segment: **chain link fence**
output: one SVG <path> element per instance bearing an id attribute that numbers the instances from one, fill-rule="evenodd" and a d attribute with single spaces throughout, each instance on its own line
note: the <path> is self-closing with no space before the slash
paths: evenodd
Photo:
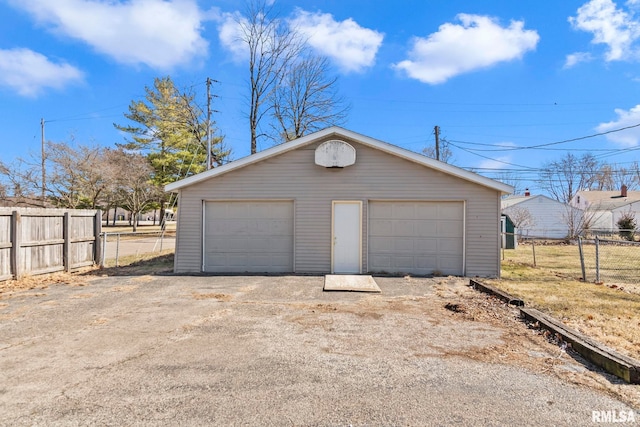
<path id="1" fill-rule="evenodd" d="M 637 283 L 640 275 L 640 242 L 621 240 L 603 239 L 596 236 L 594 239 L 589 239 L 579 238 L 578 241 L 583 280 L 598 283 L 610 282 Z"/>
<path id="2" fill-rule="evenodd" d="M 608 237 L 604 238 L 596 236 L 592 238 L 562 239 L 536 238 L 518 238 L 515 247 L 502 246 L 502 260 L 508 262 L 515 262 L 548 269 L 564 276 L 587 282 L 614 284 L 618 283 L 631 284 L 638 284 L 640 275 L 640 242 L 636 242 Z M 509 233 L 504 233 L 503 243 L 509 237 Z"/>
<path id="3" fill-rule="evenodd" d="M 152 232 L 102 232 L 102 258 L 99 263 L 103 267 L 119 267 L 122 260 L 133 257 L 134 259 L 146 254 L 155 253 L 159 254 L 168 250 L 175 250 L 175 231 L 156 231 Z"/>

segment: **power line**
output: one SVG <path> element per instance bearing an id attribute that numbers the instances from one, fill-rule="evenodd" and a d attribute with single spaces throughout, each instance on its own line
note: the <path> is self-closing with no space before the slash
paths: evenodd
<path id="1" fill-rule="evenodd" d="M 529 146 L 521 147 L 506 147 L 499 149 L 468 149 L 474 151 L 515 151 L 531 149 L 537 149 L 550 146 L 556 145 L 588 139 L 619 132 L 626 130 L 635 128 L 640 127 L 640 123 L 628 126 L 594 134 L 569 139 L 565 140 L 552 142 L 548 143 Z M 467 144 L 482 145 L 486 145 L 479 143 L 472 143 L 467 141 L 463 141 L 449 140 L 449 142 L 463 143 Z"/>
<path id="2" fill-rule="evenodd" d="M 531 167 L 516 164 L 497 159 L 492 158 L 470 151 L 467 149 L 461 147 L 454 144 L 452 144 L 450 140 L 446 141 L 451 145 L 468 153 L 486 159 L 504 164 L 505 164 L 522 168 L 536 170 L 533 168 L 529 168 Z"/>

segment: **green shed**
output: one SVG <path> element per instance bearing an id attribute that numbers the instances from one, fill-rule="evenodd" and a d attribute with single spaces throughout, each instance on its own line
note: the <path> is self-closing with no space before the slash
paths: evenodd
<path id="1" fill-rule="evenodd" d="M 512 220 L 505 214 L 501 214 L 501 242 L 502 248 L 507 249 L 517 249 L 517 245 L 516 228 Z"/>

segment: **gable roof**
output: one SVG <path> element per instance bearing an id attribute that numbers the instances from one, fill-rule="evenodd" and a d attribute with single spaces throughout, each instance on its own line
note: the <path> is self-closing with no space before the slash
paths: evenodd
<path id="1" fill-rule="evenodd" d="M 518 204 L 529 201 L 537 199 L 543 199 L 547 201 L 552 203 L 564 205 L 563 203 L 551 198 L 544 195 L 527 196 L 523 195 L 511 195 L 506 197 L 501 200 L 501 208 L 505 209 Z"/>
<path id="2" fill-rule="evenodd" d="M 588 202 L 589 207 L 598 209 L 599 210 L 613 210 L 635 202 L 640 201 L 640 191 L 627 191 L 627 197 L 622 197 L 619 190 L 613 191 L 599 191 L 595 190 L 583 191 L 585 190 L 577 192 L 573 199 L 579 197 Z"/>
<path id="3" fill-rule="evenodd" d="M 503 209 L 514 205 L 529 199 L 537 197 L 537 196 L 512 195 L 511 195 L 501 199 L 501 208 Z"/>
<path id="4" fill-rule="evenodd" d="M 513 187 L 508 185 L 477 174 L 413 152 L 391 144 L 356 133 L 337 126 L 333 126 L 288 142 L 278 145 L 257 153 L 209 170 L 169 184 L 165 186 L 165 191 L 171 192 L 238 169 L 299 148 L 327 137 L 347 138 L 361 144 L 413 162 L 483 186 L 499 191 L 504 194 L 508 194 L 513 191 Z"/>

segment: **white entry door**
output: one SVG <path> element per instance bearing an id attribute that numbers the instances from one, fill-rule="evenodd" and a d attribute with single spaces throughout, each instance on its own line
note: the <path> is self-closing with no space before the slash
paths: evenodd
<path id="1" fill-rule="evenodd" d="M 333 201 L 333 208 L 332 253 L 332 273 L 344 274 L 361 273 L 362 257 L 362 202 L 358 201 Z"/>

